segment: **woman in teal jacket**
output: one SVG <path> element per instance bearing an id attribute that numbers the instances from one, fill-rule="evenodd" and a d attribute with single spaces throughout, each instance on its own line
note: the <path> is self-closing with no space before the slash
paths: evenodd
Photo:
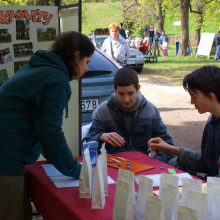
<path id="1" fill-rule="evenodd" d="M 78 32 L 68 32 L 59 36 L 53 44 L 51 51 L 37 51 L 30 59 L 29 63 L 6 82 L 0 89 L 0 211 L 0 220 L 14 219 L 18 220 L 31 219 L 31 209 L 25 209 L 29 204 L 28 200 L 23 202 L 24 198 L 28 198 L 23 191 L 26 192 L 24 180 L 24 165 L 32 163 L 36 161 L 41 153 L 47 159 L 61 172 L 65 175 L 79 178 L 81 166 L 74 158 L 67 144 L 62 128 L 63 112 L 65 108 L 68 115 L 68 102 L 71 95 L 70 80 L 78 80 L 88 69 L 88 64 L 94 51 L 94 47 L 88 37 Z"/>

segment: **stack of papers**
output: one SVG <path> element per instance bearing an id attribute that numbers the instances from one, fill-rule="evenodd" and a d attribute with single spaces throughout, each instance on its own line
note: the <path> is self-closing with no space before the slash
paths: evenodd
<path id="1" fill-rule="evenodd" d="M 76 178 L 66 176 L 64 175 L 55 168 L 54 165 L 50 164 L 42 164 L 42 166 L 44 169 L 47 175 L 55 185 L 57 188 L 72 187 L 79 187 L 79 180 L 75 179 Z M 112 178 L 108 176 L 108 184 L 111 184 L 116 183 Z"/>

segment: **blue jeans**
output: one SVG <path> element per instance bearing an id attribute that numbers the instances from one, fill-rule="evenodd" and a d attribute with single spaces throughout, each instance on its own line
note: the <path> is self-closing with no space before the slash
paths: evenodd
<path id="1" fill-rule="evenodd" d="M 217 45 L 216 47 L 216 51 L 215 55 L 214 60 L 217 60 L 219 58 L 220 54 L 220 45 Z"/>

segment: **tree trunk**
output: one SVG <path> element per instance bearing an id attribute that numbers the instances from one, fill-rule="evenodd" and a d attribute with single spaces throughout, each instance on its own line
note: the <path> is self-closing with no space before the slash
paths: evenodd
<path id="1" fill-rule="evenodd" d="M 200 41 L 200 38 L 201 28 L 203 24 L 203 17 L 202 12 L 203 6 L 202 6 L 201 2 L 197 2 L 196 9 L 197 12 L 199 12 L 196 22 L 196 26 L 197 25 L 196 29 L 194 33 L 194 42 L 195 46 L 198 46 Z"/>
<path id="2" fill-rule="evenodd" d="M 185 56 L 186 54 L 186 50 L 188 45 L 189 35 L 189 26 L 188 22 L 189 12 L 189 0 L 179 0 L 180 4 L 180 10 L 181 28 L 181 34 L 180 45 L 179 49 L 178 56 Z"/>
<path id="3" fill-rule="evenodd" d="M 156 0 L 157 15 L 157 18 L 155 20 L 157 25 L 157 29 L 160 34 L 163 29 L 163 24 L 164 24 L 163 20 L 162 9 L 162 5 L 161 0 Z"/>

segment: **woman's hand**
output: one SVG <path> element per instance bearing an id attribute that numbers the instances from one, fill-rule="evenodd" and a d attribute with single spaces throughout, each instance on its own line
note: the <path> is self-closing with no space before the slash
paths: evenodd
<path id="1" fill-rule="evenodd" d="M 115 147 L 119 147 L 123 146 L 125 142 L 124 138 L 119 135 L 115 132 L 110 132 L 112 133 L 103 133 L 99 138 L 99 140 L 110 144 Z"/>

